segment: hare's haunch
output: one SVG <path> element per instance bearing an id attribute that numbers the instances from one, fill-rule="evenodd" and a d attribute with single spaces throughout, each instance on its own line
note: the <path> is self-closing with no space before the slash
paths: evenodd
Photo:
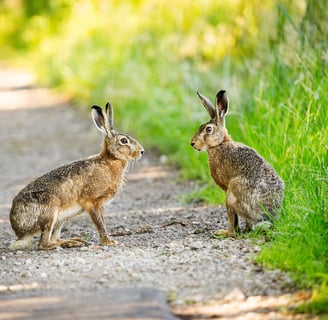
<path id="1" fill-rule="evenodd" d="M 115 242 L 109 238 L 104 221 L 103 208 L 104 203 L 115 197 L 124 182 L 124 178 L 129 160 L 140 159 L 144 152 L 143 147 L 134 139 L 128 135 L 115 132 L 113 125 L 113 108 L 107 103 L 105 112 L 98 106 L 92 106 L 92 117 L 96 126 L 104 135 L 102 149 L 100 153 L 85 159 L 76 161 L 53 170 L 38 178 L 20 191 L 13 201 L 10 213 L 10 219 L 12 227 L 18 238 L 11 246 L 11 250 L 20 250 L 29 249 L 34 246 L 36 236 L 41 236 L 38 247 L 40 249 L 52 249 L 58 246 L 65 247 L 78 247 L 86 244 L 85 240 L 78 238 L 73 238 L 66 240 L 60 239 L 60 233 L 64 221 L 86 211 L 90 216 L 98 231 L 100 245 L 111 245 Z"/>
<path id="2" fill-rule="evenodd" d="M 215 108 L 209 100 L 197 91 L 197 94 L 210 116 L 210 121 L 201 125 L 191 140 L 191 146 L 198 151 L 208 151 L 209 164 L 211 175 L 217 185 L 226 192 L 226 203 L 228 218 L 228 227 L 227 231 L 223 230 L 218 232 L 218 234 L 229 236 L 234 236 L 239 230 L 238 215 L 246 219 L 246 227 L 245 232 L 251 230 L 259 221 L 273 217 L 279 212 L 282 204 L 284 192 L 284 183 L 273 168 L 256 151 L 249 147 L 240 143 L 234 142 L 228 134 L 225 124 L 225 117 L 228 111 L 228 100 L 225 90 L 217 92 Z"/>

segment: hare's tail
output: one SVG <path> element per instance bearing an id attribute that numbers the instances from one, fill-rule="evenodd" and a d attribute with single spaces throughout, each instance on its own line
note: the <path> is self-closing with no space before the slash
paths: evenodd
<path id="1" fill-rule="evenodd" d="M 24 236 L 18 239 L 13 243 L 10 246 L 10 250 L 16 251 L 19 250 L 28 250 L 32 249 L 37 240 L 34 237 L 34 235 L 24 235 Z"/>

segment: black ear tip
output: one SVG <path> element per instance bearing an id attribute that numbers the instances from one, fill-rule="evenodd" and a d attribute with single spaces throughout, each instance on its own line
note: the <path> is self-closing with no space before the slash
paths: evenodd
<path id="1" fill-rule="evenodd" d="M 99 110 L 97 111 L 102 110 L 101 107 L 97 106 L 98 105 L 94 105 L 90 108 L 92 109 Z"/>
<path id="2" fill-rule="evenodd" d="M 203 101 L 205 97 L 198 91 L 196 91 L 196 93 L 198 97 L 201 101 Z"/>
<path id="3" fill-rule="evenodd" d="M 217 93 L 216 97 L 217 95 L 217 98 L 222 98 L 226 96 L 226 90 L 221 90 Z"/>
<path id="4" fill-rule="evenodd" d="M 228 104 L 228 97 L 226 93 L 226 90 L 221 90 L 217 93 L 216 97 L 216 101 L 219 102 L 223 102 L 227 104 Z"/>
<path id="5" fill-rule="evenodd" d="M 106 105 L 106 113 L 110 107 L 111 109 L 112 107 L 112 106 L 110 102 L 107 102 Z"/>

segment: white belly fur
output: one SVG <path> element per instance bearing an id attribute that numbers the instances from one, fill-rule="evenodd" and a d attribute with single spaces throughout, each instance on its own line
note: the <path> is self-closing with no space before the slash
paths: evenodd
<path id="1" fill-rule="evenodd" d="M 80 214 L 84 211 L 82 207 L 79 205 L 75 205 L 65 210 L 60 212 L 59 215 L 58 220 L 63 221 L 64 221 Z"/>

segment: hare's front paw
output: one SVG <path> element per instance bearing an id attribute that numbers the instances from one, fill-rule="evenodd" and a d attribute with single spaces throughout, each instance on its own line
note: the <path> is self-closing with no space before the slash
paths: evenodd
<path id="1" fill-rule="evenodd" d="M 213 236 L 216 238 L 226 238 L 235 237 L 235 232 L 230 232 L 227 230 L 219 229 L 221 230 L 217 230 L 213 232 Z"/>
<path id="2" fill-rule="evenodd" d="M 100 245 L 103 246 L 113 246 L 118 244 L 118 242 L 114 240 L 107 238 L 108 239 L 103 239 L 100 241 Z"/>

